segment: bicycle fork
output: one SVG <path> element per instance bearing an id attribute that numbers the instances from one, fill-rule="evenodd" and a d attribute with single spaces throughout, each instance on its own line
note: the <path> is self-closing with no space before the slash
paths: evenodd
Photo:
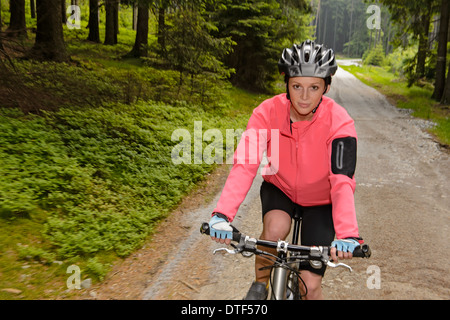
<path id="1" fill-rule="evenodd" d="M 288 293 L 288 288 L 293 288 L 292 284 L 293 280 L 291 276 L 291 270 L 290 270 L 282 265 L 280 265 L 273 268 L 273 272 L 271 282 L 271 293 L 270 300 L 285 300 L 288 298 L 288 294 L 292 295 L 292 292 Z M 284 261 L 287 256 L 287 252 L 279 251 L 279 261 Z"/>
<path id="2" fill-rule="evenodd" d="M 274 268 L 272 283 L 271 294 L 271 300 L 284 300 L 286 299 L 287 291 L 287 284 L 289 272 L 290 271 L 285 268 L 281 267 L 278 267 Z"/>
<path id="3" fill-rule="evenodd" d="M 272 276 L 271 289 L 270 294 L 271 292 L 270 300 L 298 300 L 300 296 L 299 287 L 298 275 L 291 268 L 289 269 L 282 266 L 274 267 Z M 298 263 L 297 266 L 293 268 L 298 270 Z"/>

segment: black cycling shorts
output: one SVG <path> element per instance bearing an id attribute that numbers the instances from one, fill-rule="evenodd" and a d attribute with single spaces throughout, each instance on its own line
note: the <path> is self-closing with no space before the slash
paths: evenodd
<path id="1" fill-rule="evenodd" d="M 300 241 L 301 245 L 310 246 L 330 246 L 335 237 L 335 233 L 332 215 L 332 204 L 327 205 L 308 207 L 301 206 L 295 203 L 282 191 L 271 183 L 264 181 L 261 186 L 260 193 L 262 208 L 263 220 L 266 213 L 273 210 L 281 210 L 286 212 L 293 218 L 296 212 L 301 218 Z M 301 270 L 307 270 L 322 276 L 325 274 L 326 267 L 325 265 L 318 269 L 313 268 L 308 261 L 301 265 Z"/>

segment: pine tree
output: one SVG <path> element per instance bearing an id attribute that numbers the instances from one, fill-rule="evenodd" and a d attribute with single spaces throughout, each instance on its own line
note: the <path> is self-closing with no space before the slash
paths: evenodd
<path id="1" fill-rule="evenodd" d="M 281 17 L 281 12 L 279 3 L 275 0 L 262 1 L 260 0 L 251 0 L 243 2 L 238 0 L 228 0 L 224 2 L 224 7 L 216 13 L 216 18 L 221 35 L 226 37 L 230 36 L 236 44 L 233 48 L 233 52 L 224 60 L 227 66 L 236 70 L 236 72 L 231 79 L 232 83 L 240 87 L 254 91 L 265 92 L 269 90 L 268 84 L 272 82 L 277 69 L 277 60 L 280 53 L 281 47 L 275 38 L 278 28 L 278 21 Z"/>

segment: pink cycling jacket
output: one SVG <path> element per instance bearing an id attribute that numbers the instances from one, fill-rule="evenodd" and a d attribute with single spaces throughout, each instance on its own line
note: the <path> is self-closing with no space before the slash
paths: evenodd
<path id="1" fill-rule="evenodd" d="M 232 221 L 246 196 L 260 167 L 264 154 L 267 156 L 268 164 L 261 170 L 264 180 L 278 187 L 294 202 L 302 206 L 315 206 L 332 204 L 333 219 L 337 239 L 352 237 L 359 237 L 354 201 L 355 182 L 354 175 L 354 168 L 356 164 L 356 132 L 352 118 L 348 115 L 347 111 L 330 98 L 324 97 L 312 120 L 290 123 L 290 102 L 283 93 L 265 101 L 253 111 L 234 155 L 234 163 L 214 212 L 222 213 Z"/>

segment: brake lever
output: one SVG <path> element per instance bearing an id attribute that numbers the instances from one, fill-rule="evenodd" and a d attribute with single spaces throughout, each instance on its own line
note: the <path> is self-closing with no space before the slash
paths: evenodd
<path id="1" fill-rule="evenodd" d="M 221 251 L 225 251 L 230 254 L 235 254 L 240 253 L 242 252 L 242 248 L 231 243 L 230 245 L 235 249 L 233 250 L 231 250 L 224 247 L 225 248 L 219 248 L 214 250 L 213 253 L 214 254 Z"/>
<path id="2" fill-rule="evenodd" d="M 353 270 L 350 266 L 343 263 L 334 263 L 330 261 L 329 256 L 329 248 L 325 247 L 321 247 L 322 257 L 322 261 L 326 263 L 326 265 L 332 268 L 343 267 L 347 268 L 351 273 Z"/>
<path id="3" fill-rule="evenodd" d="M 353 271 L 351 267 L 350 266 L 343 263 L 339 263 L 335 264 L 336 263 L 330 262 L 328 259 L 327 264 L 327 266 L 334 268 L 340 267 L 344 267 L 349 269 L 350 273 L 351 272 Z"/>
<path id="4" fill-rule="evenodd" d="M 236 254 L 237 252 L 236 248 L 235 250 L 231 250 L 226 248 L 217 248 L 219 249 L 215 249 L 213 252 L 213 254 L 217 254 L 216 253 L 221 251 L 225 251 L 230 254 Z"/>

